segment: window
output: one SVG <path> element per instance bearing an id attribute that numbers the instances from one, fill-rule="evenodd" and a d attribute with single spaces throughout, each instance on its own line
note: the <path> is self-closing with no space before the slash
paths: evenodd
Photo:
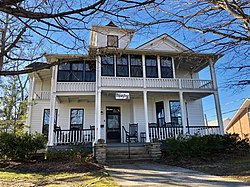
<path id="1" fill-rule="evenodd" d="M 181 114 L 181 110 L 180 101 L 170 101 L 170 110 L 171 122 L 175 125 L 182 125 Z"/>
<path id="2" fill-rule="evenodd" d="M 96 73 L 95 62 L 85 62 L 85 81 L 88 82 L 95 82 L 96 80 Z"/>
<path id="3" fill-rule="evenodd" d="M 79 63 L 70 63 L 60 64 L 59 66 L 58 77 L 58 81 L 61 82 L 95 82 L 95 73 L 96 75 L 95 61 L 85 61 L 87 62 Z"/>
<path id="4" fill-rule="evenodd" d="M 43 118 L 43 124 L 42 133 L 47 137 L 48 137 L 49 127 L 50 113 L 50 109 L 44 109 Z M 58 111 L 56 108 L 55 112 L 54 123 L 54 127 L 56 127 L 57 123 L 57 115 Z"/>
<path id="5" fill-rule="evenodd" d="M 118 36 L 112 35 L 108 35 L 107 38 L 107 47 L 114 47 L 118 48 Z"/>
<path id="6" fill-rule="evenodd" d="M 131 77 L 141 77 L 143 76 L 142 69 L 142 56 L 140 55 L 131 55 L 130 57 L 131 63 L 131 67 L 130 69 L 131 73 Z"/>
<path id="7" fill-rule="evenodd" d="M 162 57 L 160 58 L 161 70 L 161 77 L 164 78 L 173 78 L 173 74 L 172 63 L 172 58 L 170 57 Z"/>
<path id="8" fill-rule="evenodd" d="M 72 130 L 76 130 L 83 129 L 83 121 L 84 113 L 84 109 L 71 109 L 70 116 L 70 129 Z"/>
<path id="9" fill-rule="evenodd" d="M 127 77 L 129 76 L 128 61 L 128 56 L 126 55 L 122 55 L 119 57 L 117 57 L 116 71 L 117 73 L 115 74 L 119 77 Z"/>
<path id="10" fill-rule="evenodd" d="M 102 76 L 114 76 L 114 56 L 112 55 L 108 55 L 110 56 L 103 56 L 101 57 L 102 61 L 101 59 L 102 62 L 101 73 Z"/>
<path id="11" fill-rule="evenodd" d="M 162 101 L 158 102 L 156 102 L 156 112 L 157 122 L 158 126 L 163 126 L 165 124 L 165 120 L 164 107 L 164 102 Z"/>
<path id="12" fill-rule="evenodd" d="M 146 77 L 156 78 L 158 77 L 157 68 L 157 60 L 156 56 L 145 56 L 146 70 Z"/>

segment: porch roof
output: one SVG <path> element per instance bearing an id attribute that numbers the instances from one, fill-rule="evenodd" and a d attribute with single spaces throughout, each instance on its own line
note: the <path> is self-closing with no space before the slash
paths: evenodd
<path id="1" fill-rule="evenodd" d="M 220 54 L 206 53 L 199 53 L 191 51 L 181 52 L 166 51 L 138 49 L 130 49 L 110 48 L 91 48 L 89 51 L 90 56 L 98 55 L 113 54 L 121 55 L 124 54 L 153 55 L 157 55 L 169 57 L 173 57 L 175 62 L 176 68 L 181 68 L 195 73 L 198 72 L 208 66 L 210 61 L 214 63 L 220 58 L 224 55 Z"/>

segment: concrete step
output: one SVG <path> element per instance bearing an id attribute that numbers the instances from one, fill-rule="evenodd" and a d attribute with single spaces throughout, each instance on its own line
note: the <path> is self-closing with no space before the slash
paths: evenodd
<path id="1" fill-rule="evenodd" d="M 107 155 L 107 159 L 111 159 L 109 160 L 116 159 L 125 159 L 129 158 L 129 154 L 124 154 L 122 155 Z M 138 159 L 150 158 L 149 154 L 146 154 L 134 155 L 132 155 L 134 154 L 130 155 L 130 158 L 135 159 L 139 158 Z"/>
<path id="2" fill-rule="evenodd" d="M 110 159 L 106 160 L 106 163 L 109 165 L 124 164 L 124 163 L 128 164 L 132 164 L 140 162 L 150 161 L 154 161 L 153 160 L 152 158 L 135 158 L 137 159 L 133 158 L 129 158 L 131 159 L 125 158 L 127 159 Z"/>

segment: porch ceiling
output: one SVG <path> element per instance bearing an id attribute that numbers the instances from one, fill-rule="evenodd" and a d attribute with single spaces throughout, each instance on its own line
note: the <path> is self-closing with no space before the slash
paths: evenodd
<path id="1" fill-rule="evenodd" d="M 81 96 L 82 95 L 78 96 L 57 96 L 57 101 L 61 103 L 66 102 L 68 103 L 73 102 L 79 102 L 77 103 L 84 102 L 94 102 L 95 100 L 95 96 L 93 95 L 87 95 Z"/>
<path id="2" fill-rule="evenodd" d="M 188 100 L 194 100 L 201 99 L 208 96 L 212 94 L 213 93 L 184 93 L 184 98 Z"/>

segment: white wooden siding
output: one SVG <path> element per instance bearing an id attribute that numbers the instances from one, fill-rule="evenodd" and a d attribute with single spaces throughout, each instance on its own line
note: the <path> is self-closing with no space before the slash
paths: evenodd
<path id="1" fill-rule="evenodd" d="M 204 124 L 204 117 L 203 113 L 202 100 L 200 99 L 198 100 L 192 101 L 188 101 L 187 103 L 187 107 L 189 123 L 190 126 L 203 126 Z"/>
<path id="2" fill-rule="evenodd" d="M 34 102 L 36 103 L 32 106 L 31 119 L 31 124 L 26 124 L 29 125 L 30 125 L 30 132 L 32 133 L 37 132 L 41 133 L 42 131 L 43 115 L 44 109 L 49 109 L 50 105 L 49 101 L 37 101 L 39 102 Z"/>

